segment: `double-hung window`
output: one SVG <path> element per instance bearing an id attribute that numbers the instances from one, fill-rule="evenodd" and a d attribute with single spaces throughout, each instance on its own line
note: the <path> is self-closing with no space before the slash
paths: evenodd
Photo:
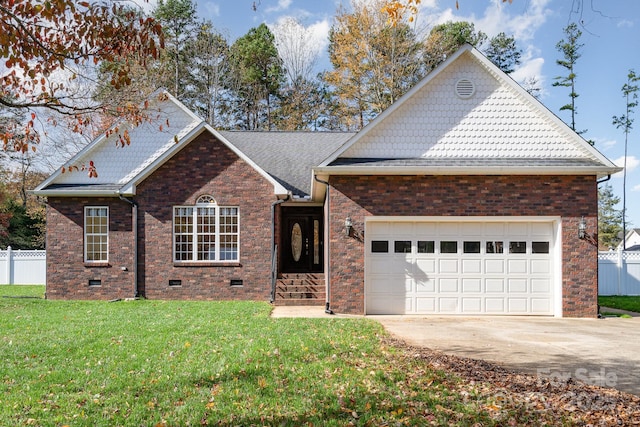
<path id="1" fill-rule="evenodd" d="M 173 218 L 174 261 L 178 262 L 185 261 L 239 261 L 239 207 L 219 206 L 211 196 L 201 196 L 195 206 L 174 206 Z"/>
<path id="2" fill-rule="evenodd" d="M 85 262 L 108 262 L 108 207 L 88 206 L 84 210 L 84 256 Z"/>

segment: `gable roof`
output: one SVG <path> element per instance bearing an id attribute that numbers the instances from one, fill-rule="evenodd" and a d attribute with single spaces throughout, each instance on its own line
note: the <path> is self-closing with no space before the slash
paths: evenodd
<path id="1" fill-rule="evenodd" d="M 465 45 L 371 122 L 356 135 L 325 159 L 314 171 L 321 179 L 333 174 L 418 174 L 427 175 L 464 174 L 583 174 L 605 176 L 621 170 L 570 128 L 472 46 Z M 318 185 L 313 194 L 318 197 L 322 187 Z"/>
<path id="2" fill-rule="evenodd" d="M 164 90 L 158 90 L 149 99 L 149 106 L 144 110 L 150 119 L 136 126 L 123 122 L 116 124 L 120 133 L 128 131 L 131 141 L 131 145 L 120 147 L 118 133 L 103 133 L 68 161 L 67 165 L 88 165 L 90 161 L 94 163 L 98 173 L 98 177 L 90 177 L 84 172 L 67 172 L 61 167 L 32 191 L 35 195 L 48 196 L 103 196 L 136 195 L 136 186 L 174 155 L 203 132 L 209 132 L 245 161 L 273 185 L 275 194 L 287 194 L 287 190 L 281 184 L 210 126 L 190 111 L 179 101 Z"/>
<path id="3" fill-rule="evenodd" d="M 257 165 L 268 173 L 284 187 L 295 197 L 305 198 L 310 195 L 312 183 L 311 169 L 351 138 L 356 133 L 336 132 L 293 132 L 219 131 L 223 137 L 253 160 Z"/>

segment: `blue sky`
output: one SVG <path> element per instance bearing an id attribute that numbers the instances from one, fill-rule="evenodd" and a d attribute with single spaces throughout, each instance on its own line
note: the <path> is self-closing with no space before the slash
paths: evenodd
<path id="1" fill-rule="evenodd" d="M 559 112 L 559 107 L 569 101 L 568 89 L 552 86 L 555 77 L 566 75 L 565 70 L 555 63 L 561 56 L 554 45 L 564 37 L 563 29 L 570 22 L 578 23 L 582 32 L 582 55 L 577 64 L 577 107 L 576 128 L 588 130 L 583 136 L 596 142 L 595 147 L 621 167 L 624 160 L 624 133 L 612 125 L 612 116 L 625 114 L 625 101 L 620 90 L 630 69 L 640 70 L 640 0 L 513 0 L 512 5 L 498 0 L 458 0 L 459 10 L 455 8 L 456 0 L 422 0 L 415 25 L 418 31 L 425 33 L 434 25 L 451 20 L 466 20 L 474 22 L 476 28 L 492 36 L 502 31 L 515 37 L 519 47 L 523 50 L 523 64 L 512 76 L 521 81 L 530 76 L 536 77 L 542 89 L 541 101 L 553 112 L 566 122 L 570 120 L 569 112 Z M 328 31 L 338 6 L 350 7 L 350 0 L 255 0 L 258 9 L 253 11 L 254 0 L 197 0 L 199 17 L 210 19 L 216 28 L 232 41 L 263 22 L 271 27 L 284 17 L 294 17 L 312 32 L 316 40 L 314 44 L 320 52 L 319 68 L 329 68 L 326 51 Z M 636 111 L 637 120 L 629 138 L 627 164 L 627 217 L 636 227 L 640 227 L 640 107 Z M 622 173 L 610 179 L 616 195 L 622 197 Z"/>

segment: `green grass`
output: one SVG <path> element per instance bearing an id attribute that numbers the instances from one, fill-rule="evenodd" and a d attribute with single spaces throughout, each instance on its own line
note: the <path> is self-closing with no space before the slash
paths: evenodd
<path id="1" fill-rule="evenodd" d="M 69 426 L 322 425 L 332 426 L 357 425 L 476 425 L 504 424 L 514 413 L 497 417 L 491 398 L 482 396 L 453 375 L 430 369 L 424 360 L 384 343 L 385 332 L 378 323 L 365 319 L 274 319 L 269 317 L 271 308 L 267 303 L 233 302 L 136 301 L 125 302 L 51 301 L 35 298 L 0 298 L 0 425 Z M 0 296 L 42 296 L 43 287 L 0 286 Z M 534 411 L 514 415 L 529 422 Z"/>
<path id="2" fill-rule="evenodd" d="M 0 285 L 0 298 L 44 298 L 45 287 L 38 285 Z"/>
<path id="3" fill-rule="evenodd" d="M 635 312 L 640 312 L 640 296 L 598 296 L 598 304 L 604 307 L 614 308 L 624 310 Z"/>

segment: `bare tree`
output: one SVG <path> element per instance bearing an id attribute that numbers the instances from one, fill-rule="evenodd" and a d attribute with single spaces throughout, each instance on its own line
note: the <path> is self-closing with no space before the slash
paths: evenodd
<path id="1" fill-rule="evenodd" d="M 275 24 L 272 29 L 275 39 L 275 44 L 282 62 L 287 76 L 291 85 L 295 86 L 297 82 L 310 80 L 315 66 L 321 53 L 313 43 L 313 34 L 310 28 L 306 28 L 293 18 L 288 17 Z"/>

